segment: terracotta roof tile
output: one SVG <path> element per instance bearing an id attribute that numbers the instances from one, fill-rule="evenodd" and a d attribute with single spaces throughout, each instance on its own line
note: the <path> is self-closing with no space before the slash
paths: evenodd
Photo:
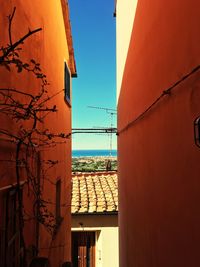
<path id="1" fill-rule="evenodd" d="M 98 212 L 96 213 L 107 212 L 114 212 L 118 211 L 118 190 L 117 173 L 109 172 L 102 172 L 100 173 L 86 173 L 76 174 L 72 176 L 72 201 L 71 206 L 72 204 L 71 210 L 72 214 L 75 213 L 91 213 Z"/>

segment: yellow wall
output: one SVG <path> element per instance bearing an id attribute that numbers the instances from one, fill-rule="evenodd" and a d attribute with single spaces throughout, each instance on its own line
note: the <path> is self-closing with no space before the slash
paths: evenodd
<path id="1" fill-rule="evenodd" d="M 96 249 L 95 253 L 96 265 L 95 267 L 119 267 L 119 252 L 118 241 L 118 224 L 117 215 L 96 215 L 98 216 L 92 215 L 83 215 L 81 216 L 72 216 L 72 231 L 94 231 L 96 234 Z M 80 221 L 84 225 L 80 228 Z"/>
<path id="2" fill-rule="evenodd" d="M 117 40 L 116 44 L 117 54 L 117 97 L 119 96 L 121 85 L 124 68 L 127 56 L 132 30 L 135 14 L 137 4 L 138 0 L 117 0 L 116 13 L 117 19 L 116 23 L 117 27 L 116 28 L 116 36 Z"/>

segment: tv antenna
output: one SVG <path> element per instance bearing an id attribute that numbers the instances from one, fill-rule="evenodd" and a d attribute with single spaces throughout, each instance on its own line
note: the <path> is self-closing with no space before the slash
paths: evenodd
<path id="1" fill-rule="evenodd" d="M 113 116 L 116 115 L 117 115 L 117 110 L 115 109 L 102 107 L 94 106 L 88 106 L 88 108 L 98 109 L 101 110 L 105 110 L 108 115 L 109 113 L 110 117 L 110 129 L 113 129 Z M 112 154 L 112 132 L 108 133 L 109 137 L 110 149 L 109 155 L 111 158 Z"/>
<path id="2" fill-rule="evenodd" d="M 92 106 L 88 106 L 88 108 L 92 108 L 97 109 L 104 110 L 109 114 L 117 115 L 115 114 L 117 114 L 117 110 L 115 109 L 108 108 L 102 107 Z"/>

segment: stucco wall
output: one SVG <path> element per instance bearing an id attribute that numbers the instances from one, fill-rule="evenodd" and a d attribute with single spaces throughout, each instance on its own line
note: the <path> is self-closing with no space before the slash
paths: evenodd
<path id="1" fill-rule="evenodd" d="M 72 231 L 92 231 L 96 233 L 96 246 L 95 250 L 96 267 L 119 267 L 119 258 L 118 235 L 118 228 L 117 215 L 97 215 L 99 216 L 91 215 L 85 215 L 79 216 L 75 215 L 77 216 L 72 216 Z M 81 228 L 80 223 L 83 223 Z"/>
<path id="2" fill-rule="evenodd" d="M 116 11 L 117 20 L 116 23 L 116 36 L 117 42 L 116 42 L 117 64 L 117 97 L 119 96 L 121 85 L 123 74 L 125 64 L 128 50 L 132 31 L 133 23 L 135 15 L 135 12 L 138 0 L 117 0 Z"/>
<path id="3" fill-rule="evenodd" d="M 17 40 L 28 32 L 29 28 L 32 30 L 41 27 L 42 31 L 32 36 L 26 40 L 22 46 L 22 58 L 27 61 L 33 58 L 41 64 L 42 71 L 46 74 L 49 83 L 48 90 L 49 97 L 50 96 L 60 91 L 60 93 L 48 102 L 48 106 L 56 105 L 58 111 L 45 119 L 42 129 L 48 129 L 53 132 L 58 133 L 71 133 L 71 108 L 64 100 L 64 61 L 68 62 L 69 58 L 68 47 L 62 12 L 61 1 L 54 0 L 50 1 L 44 0 L 27 1 L 21 0 L 11 0 L 9 1 L 1 1 L 0 32 L 2 45 L 8 43 L 8 31 L 7 16 L 12 12 L 14 7 L 16 7 L 16 12 L 12 23 L 13 40 Z M 53 240 L 49 233 L 40 225 L 39 238 L 39 255 L 49 257 L 51 261 L 52 266 L 57 266 L 66 261 L 70 261 L 71 256 L 70 239 L 70 207 L 71 175 L 71 141 L 69 138 L 64 145 L 59 145 L 51 150 L 40 151 L 42 159 L 51 159 L 59 161 L 59 165 L 51 170 L 48 175 L 48 179 L 44 180 L 44 193 L 43 198 L 53 203 L 48 207 L 55 215 L 55 205 L 56 197 L 55 182 L 61 178 L 61 205 L 62 203 L 61 214 L 63 221 L 59 228 L 56 236 Z M 28 73 L 24 73 L 18 74 L 14 71 L 9 73 L 1 69 L 0 78 L 0 86 L 7 86 L 21 89 L 34 94 L 38 92 L 40 87 L 38 81 Z M 25 227 L 25 235 L 28 241 L 32 237 L 35 241 L 34 229 L 31 229 L 30 224 L 26 222 Z M 4 186 L 7 183 L 15 182 L 15 175 L 5 175 L 0 184 Z M 25 202 L 31 212 L 33 203 L 30 201 L 28 194 L 24 194 Z M 8 127 L 12 127 L 15 132 L 15 125 L 6 120 Z"/>
<path id="4" fill-rule="evenodd" d="M 175 1 L 171 0 L 164 3 L 159 0 L 148 1 L 140 0 L 138 3 L 131 40 L 128 53 L 118 105 L 118 127 L 119 135 L 118 144 L 119 176 L 119 215 L 120 237 L 120 267 L 151 267 L 186 266 L 195 267 L 200 265 L 199 250 L 199 244 L 200 232 L 199 228 L 200 220 L 199 205 L 200 199 L 199 188 L 200 184 L 199 180 L 200 166 L 199 162 L 200 151 L 194 142 L 193 124 L 196 117 L 200 115 L 200 77 L 199 70 L 173 89 L 170 94 L 166 95 L 143 116 L 135 122 L 132 122 L 144 111 L 167 89 L 188 73 L 200 63 L 199 45 L 200 39 L 199 31 L 197 26 L 200 22 L 200 5 L 198 1 Z"/>

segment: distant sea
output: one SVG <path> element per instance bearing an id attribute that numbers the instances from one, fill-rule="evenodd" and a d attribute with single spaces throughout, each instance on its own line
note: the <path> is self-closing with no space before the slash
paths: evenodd
<path id="1" fill-rule="evenodd" d="M 110 150 L 72 150 L 72 157 L 91 157 L 106 156 L 110 156 Z M 111 156 L 117 156 L 117 150 L 112 150 Z"/>

